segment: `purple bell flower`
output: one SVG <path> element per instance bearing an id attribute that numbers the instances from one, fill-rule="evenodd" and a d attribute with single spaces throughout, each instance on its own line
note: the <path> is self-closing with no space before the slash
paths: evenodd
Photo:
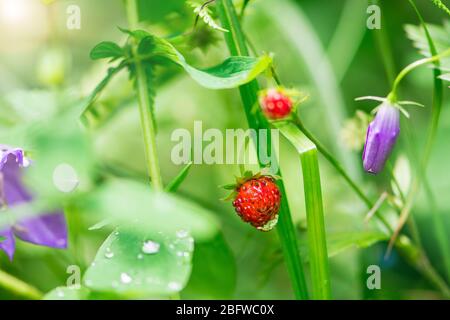
<path id="1" fill-rule="evenodd" d="M 376 174 L 380 172 L 384 167 L 386 161 L 394 147 L 400 132 L 400 110 L 389 102 L 385 101 L 379 106 L 374 120 L 370 124 L 367 131 L 366 141 L 363 154 L 363 166 L 365 171 L 369 173 Z"/>
<path id="2" fill-rule="evenodd" d="M 67 247 L 67 228 L 65 218 L 63 212 L 59 211 L 55 212 L 45 212 L 35 217 L 27 218 L 16 222 L 12 225 L 0 231 L 0 250 L 3 250 L 12 261 L 15 250 L 15 236 L 24 241 L 39 245 L 62 249 Z M 12 206 L 27 202 L 31 202 L 33 198 L 29 191 L 25 188 L 22 182 L 22 170 L 30 164 L 24 156 L 23 149 L 14 149 L 0 145 L 0 215 L 3 208 Z"/>

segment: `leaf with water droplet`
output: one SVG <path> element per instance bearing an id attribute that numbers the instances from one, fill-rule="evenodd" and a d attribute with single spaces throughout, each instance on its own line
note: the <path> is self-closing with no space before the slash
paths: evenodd
<path id="1" fill-rule="evenodd" d="M 145 230 L 139 225 L 127 227 L 120 227 L 109 236 L 98 251 L 93 265 L 89 267 L 84 276 L 84 285 L 92 290 L 113 292 L 134 297 L 168 296 L 180 291 L 186 284 L 191 273 L 193 248 L 193 238 L 186 232 L 157 232 Z M 113 253 L 114 259 L 107 258 Z"/>
<path id="2" fill-rule="evenodd" d="M 193 202 L 173 194 L 152 192 L 147 185 L 123 179 L 116 179 L 107 183 L 100 188 L 95 193 L 91 194 L 88 200 L 84 202 L 83 212 L 95 214 L 98 218 L 107 218 L 115 224 L 118 225 L 128 224 L 132 221 L 137 220 L 142 229 L 151 232 L 156 232 L 161 231 L 167 233 L 182 231 L 182 233 L 187 231 L 197 239 L 205 240 L 213 237 L 219 231 L 219 223 L 213 212 L 205 209 Z"/>

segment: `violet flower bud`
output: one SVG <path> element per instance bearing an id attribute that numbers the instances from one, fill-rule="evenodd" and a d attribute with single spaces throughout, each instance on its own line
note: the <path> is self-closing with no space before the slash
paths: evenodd
<path id="1" fill-rule="evenodd" d="M 379 107 L 374 120 L 370 124 L 367 131 L 366 141 L 363 154 L 363 166 L 365 171 L 369 173 L 376 174 L 380 172 L 384 167 L 386 160 L 390 155 L 394 147 L 400 132 L 400 110 L 389 102 L 385 100 Z"/>

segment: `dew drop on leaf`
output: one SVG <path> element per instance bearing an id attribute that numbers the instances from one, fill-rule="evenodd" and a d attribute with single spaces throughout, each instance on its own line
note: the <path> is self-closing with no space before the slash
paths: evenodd
<path id="1" fill-rule="evenodd" d="M 168 287 L 171 290 L 177 291 L 181 290 L 181 284 L 177 282 L 173 281 L 171 282 L 169 282 Z"/>
<path id="2" fill-rule="evenodd" d="M 58 289 L 57 292 L 57 296 L 61 298 L 65 296 L 64 291 L 60 289 Z"/>
<path id="3" fill-rule="evenodd" d="M 180 230 L 176 232 L 176 236 L 179 238 L 187 238 L 185 237 L 189 236 L 189 234 L 187 230 L 181 229 L 183 230 Z"/>
<path id="4" fill-rule="evenodd" d="M 128 284 L 132 282 L 132 280 L 131 276 L 124 272 L 122 274 L 121 272 L 120 278 L 121 282 L 125 284 Z"/>
<path id="5" fill-rule="evenodd" d="M 108 259 L 110 259 L 114 257 L 114 253 L 112 252 L 110 248 L 107 248 L 105 253 L 105 257 Z"/>
<path id="6" fill-rule="evenodd" d="M 160 244 L 156 242 L 149 240 L 148 240 L 144 242 L 142 248 L 142 252 L 146 254 L 155 254 L 159 252 L 160 248 Z"/>

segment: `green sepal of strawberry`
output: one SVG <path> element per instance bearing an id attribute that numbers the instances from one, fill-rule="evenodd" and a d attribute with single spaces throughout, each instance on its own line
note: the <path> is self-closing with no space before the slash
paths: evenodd
<path id="1" fill-rule="evenodd" d="M 269 168 L 263 168 L 262 170 L 254 174 L 253 172 L 249 170 L 244 172 L 243 176 L 241 177 L 235 176 L 235 178 L 236 182 L 234 183 L 218 186 L 226 190 L 232 190 L 232 192 L 224 198 L 220 199 L 223 201 L 229 201 L 233 199 L 237 194 L 237 191 L 245 182 L 263 177 L 270 177 L 274 179 L 275 180 L 281 180 L 281 177 L 277 175 L 271 174 Z"/>

